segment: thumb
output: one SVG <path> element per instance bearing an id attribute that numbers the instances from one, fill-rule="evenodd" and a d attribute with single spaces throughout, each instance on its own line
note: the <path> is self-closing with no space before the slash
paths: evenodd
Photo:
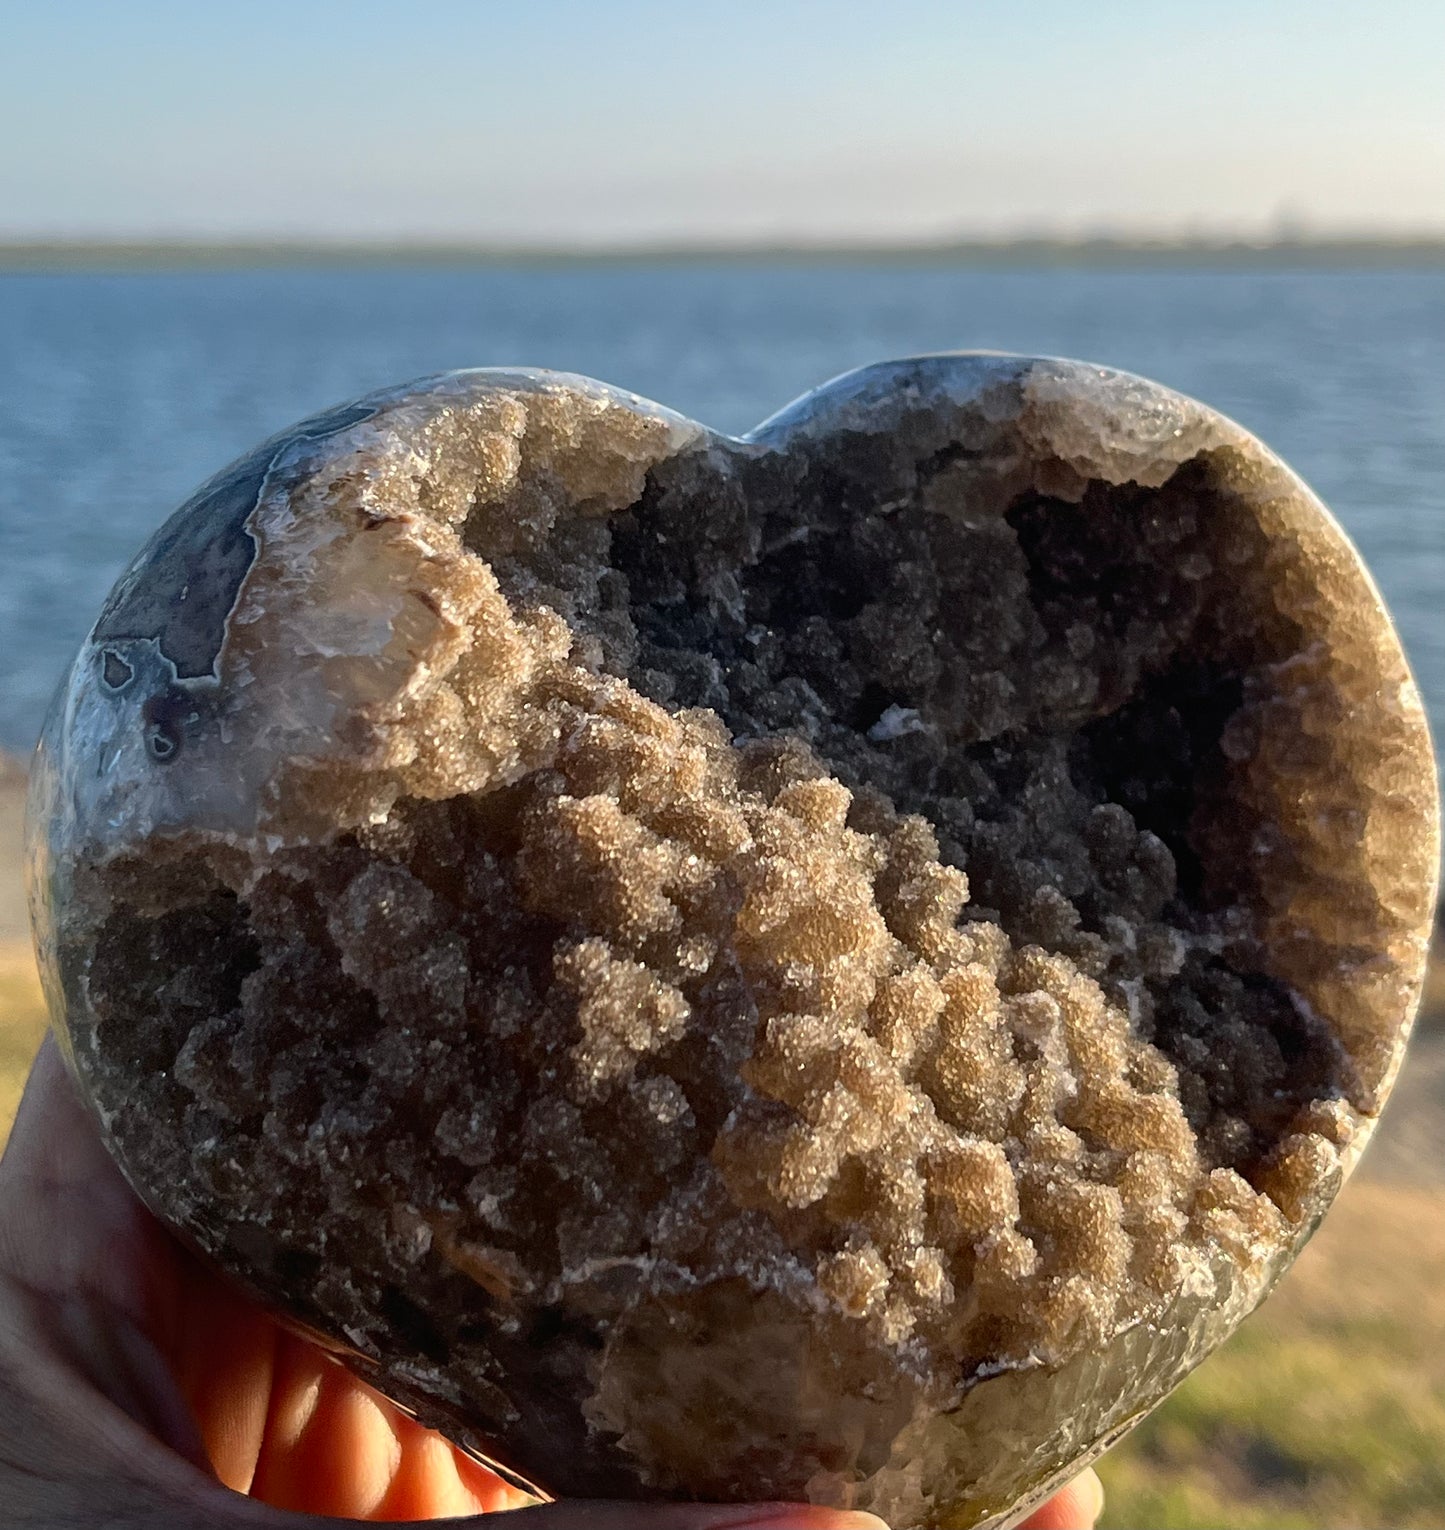
<path id="1" fill-rule="evenodd" d="M 870 1514 L 783 1503 L 741 1504 L 651 1504 L 579 1500 L 506 1511 L 507 1530 L 748 1530 L 888 1530 L 881 1520 Z M 309 1515 L 287 1513 L 226 1493 L 232 1502 L 223 1519 L 217 1516 L 215 1506 L 207 1506 L 204 1517 L 182 1522 L 172 1517 L 157 1522 L 154 1530 L 183 1526 L 183 1530 L 283 1530 L 317 1530 L 326 1525 L 352 1525 L 355 1521 L 321 1520 Z M 445 1522 L 459 1530 L 485 1530 L 481 1521 L 491 1515 L 465 1519 L 451 1519 Z M 392 1522 L 389 1530 L 414 1530 L 414 1522 Z"/>
<path id="2" fill-rule="evenodd" d="M 645 1505 L 629 1502 L 571 1501 L 512 1511 L 507 1523 L 518 1530 L 742 1530 L 746 1526 L 763 1530 L 887 1530 L 882 1521 L 871 1514 L 784 1503 L 741 1505 Z"/>

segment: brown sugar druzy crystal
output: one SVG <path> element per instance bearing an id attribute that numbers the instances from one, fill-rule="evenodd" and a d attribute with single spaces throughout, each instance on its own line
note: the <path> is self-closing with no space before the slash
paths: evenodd
<path id="1" fill-rule="evenodd" d="M 306 421 L 216 477 L 157 534 L 116 588 L 57 703 L 35 776 L 32 882 L 51 1003 L 72 1064 L 125 1171 L 159 1215 L 429 1423 L 555 1495 L 801 1500 L 871 1509 L 899 1527 L 1002 1523 L 1136 1421 L 1257 1303 L 1309 1234 L 1366 1139 L 1396 1070 L 1421 978 L 1438 855 L 1435 781 L 1420 701 L 1380 600 L 1341 531 L 1301 482 L 1240 427 L 1155 384 L 1081 364 L 968 355 L 919 358 L 856 372 L 736 440 L 579 377 L 479 371 L 429 379 Z"/>

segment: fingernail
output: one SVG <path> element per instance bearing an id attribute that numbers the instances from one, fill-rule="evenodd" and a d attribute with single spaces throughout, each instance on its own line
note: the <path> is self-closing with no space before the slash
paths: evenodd
<path id="1" fill-rule="evenodd" d="M 1101 1480 L 1095 1471 L 1091 1469 L 1084 1476 L 1081 1485 L 1091 1507 L 1090 1524 L 1096 1523 L 1102 1514 L 1105 1504 L 1105 1491 Z"/>

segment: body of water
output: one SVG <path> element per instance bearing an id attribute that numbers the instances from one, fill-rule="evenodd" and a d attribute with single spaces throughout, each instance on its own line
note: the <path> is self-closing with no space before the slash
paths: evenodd
<path id="1" fill-rule="evenodd" d="M 586 373 L 654 398 L 722 430 L 742 432 L 804 390 L 858 364 L 924 350 L 984 348 L 1079 357 L 1144 373 L 1224 410 L 1263 438 L 1312 483 L 1359 544 L 1397 617 L 1441 738 L 1445 728 L 1445 271 L 1066 270 L 999 271 L 723 263 L 535 269 L 360 269 L 0 276 L 0 746 L 26 750 L 34 740 L 50 693 L 119 570 L 151 529 L 207 475 L 272 431 L 331 403 L 417 375 L 458 366 L 533 365 Z"/>

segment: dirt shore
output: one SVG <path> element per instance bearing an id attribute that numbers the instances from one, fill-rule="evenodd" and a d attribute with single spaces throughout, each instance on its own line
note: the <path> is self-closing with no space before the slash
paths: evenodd
<path id="1" fill-rule="evenodd" d="M 0 943 L 28 940 L 29 930 L 22 880 L 22 833 L 26 775 L 24 764 L 14 757 L 0 752 Z"/>

